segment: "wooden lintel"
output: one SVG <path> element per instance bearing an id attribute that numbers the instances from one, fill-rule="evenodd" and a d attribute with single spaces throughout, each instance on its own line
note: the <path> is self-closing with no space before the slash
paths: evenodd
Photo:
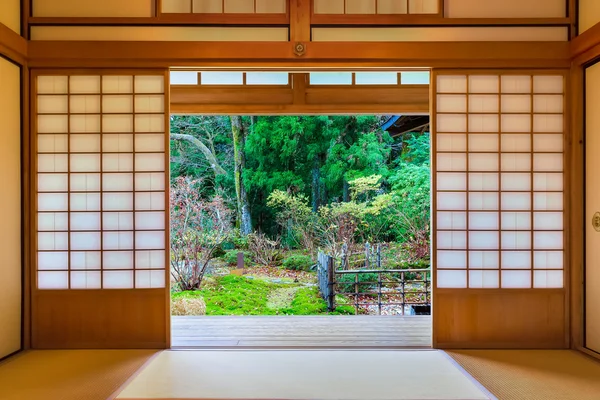
<path id="1" fill-rule="evenodd" d="M 503 68 L 570 68 L 570 50 L 568 42 L 365 42 L 358 43 L 342 42 L 311 42 L 306 45 L 306 51 L 302 56 L 294 53 L 294 43 L 286 42 L 180 42 L 74 41 L 31 41 L 29 45 L 30 66 L 35 67 L 165 67 L 183 66 L 204 67 L 277 67 L 284 68 L 335 67 L 387 67 L 396 68 L 403 67 L 482 68 L 486 67 Z"/>
<path id="2" fill-rule="evenodd" d="M 595 58 L 600 57 L 600 23 L 598 23 L 580 35 L 573 39 L 570 43 L 570 55 L 574 60 L 576 65 L 582 65 Z"/>
<path id="3" fill-rule="evenodd" d="M 0 24 L 0 55 L 4 56 L 22 65 L 25 65 L 28 54 L 28 45 L 27 40 L 22 37 L 3 24 Z"/>
<path id="4" fill-rule="evenodd" d="M 361 25 L 370 26 L 375 25 L 398 26 L 569 26 L 571 22 L 570 18 L 445 18 L 435 15 L 397 14 L 313 14 L 311 21 L 312 25 L 322 26 L 341 25 Z"/>

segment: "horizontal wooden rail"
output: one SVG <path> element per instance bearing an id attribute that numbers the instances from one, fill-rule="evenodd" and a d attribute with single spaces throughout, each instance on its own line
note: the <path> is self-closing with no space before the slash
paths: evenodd
<path id="1" fill-rule="evenodd" d="M 371 14 L 366 15 L 348 14 L 314 14 L 311 19 L 311 25 L 363 25 L 367 26 L 378 25 L 383 25 L 392 26 L 396 25 L 407 26 L 428 26 L 432 27 L 439 26 L 492 26 L 496 27 L 509 26 L 569 26 L 571 22 L 570 18 L 445 18 L 433 15 L 399 14 L 394 15 L 384 14 L 375 15 Z"/>

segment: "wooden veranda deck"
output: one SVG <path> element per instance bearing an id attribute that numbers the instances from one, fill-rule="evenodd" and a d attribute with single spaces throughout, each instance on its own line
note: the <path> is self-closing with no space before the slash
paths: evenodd
<path id="1" fill-rule="evenodd" d="M 326 348 L 369 347 L 392 348 L 427 348 L 431 346 L 431 316 L 225 316 L 191 317 L 172 316 L 172 347 L 231 347 Z"/>

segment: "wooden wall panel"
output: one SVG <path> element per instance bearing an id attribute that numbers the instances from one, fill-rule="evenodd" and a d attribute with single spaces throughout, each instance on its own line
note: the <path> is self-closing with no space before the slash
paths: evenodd
<path id="1" fill-rule="evenodd" d="M 564 27 L 403 27 L 401 28 L 312 28 L 313 41 L 320 42 L 330 41 L 359 42 L 369 41 L 378 42 L 396 41 L 401 42 L 421 42 L 425 41 L 438 42 L 502 41 L 568 41 L 568 29 Z"/>
<path id="2" fill-rule="evenodd" d="M 579 20 L 578 33 L 580 34 L 586 31 L 595 25 L 595 24 L 600 23 L 600 1 L 594 0 L 579 0 L 579 12 L 578 16 Z"/>
<path id="3" fill-rule="evenodd" d="M 153 0 L 129 0 L 125 1 L 119 0 L 105 0 L 101 1 L 91 0 L 33 0 L 32 5 L 32 15 L 35 17 L 152 17 Z"/>
<path id="4" fill-rule="evenodd" d="M 35 323 L 32 335 L 33 349 L 92 348 L 166 348 L 167 326 L 164 316 L 168 312 L 163 289 L 147 289 L 142 290 L 105 291 L 99 290 L 60 291 L 38 291 L 34 293 L 32 304 L 35 310 Z"/>
<path id="5" fill-rule="evenodd" d="M 500 1 L 496 0 L 445 0 L 445 16 L 451 18 L 557 18 L 566 16 L 567 6 L 567 0 L 504 0 Z M 593 3 L 596 0 L 588 0 Z"/>
<path id="6" fill-rule="evenodd" d="M 246 28 L 238 27 L 234 28 L 212 27 L 96 27 L 90 26 L 86 27 L 80 26 L 36 26 L 31 28 L 31 40 L 38 41 L 44 40 L 49 41 L 65 40 L 70 41 L 191 41 L 195 42 L 202 41 L 228 41 L 235 42 L 258 41 L 288 41 L 288 28 Z"/>
<path id="7" fill-rule="evenodd" d="M 596 173 L 600 168 L 600 159 L 597 155 L 600 151 L 600 64 L 596 64 L 586 69 L 585 132 L 586 170 L 585 195 L 585 247 L 586 251 L 585 270 L 585 347 L 600 353 L 600 232 L 595 231 L 592 221 L 596 213 L 600 211 L 600 181 Z"/>
<path id="8" fill-rule="evenodd" d="M 0 181 L 2 185 L 0 192 L 0 218 L 2 228 L 0 232 L 0 358 L 21 349 L 21 307 L 22 299 L 21 226 L 21 124 L 20 120 L 21 108 L 20 68 L 0 56 Z"/>
<path id="9" fill-rule="evenodd" d="M 0 23 L 5 25 L 11 29 L 15 32 L 20 34 L 21 26 L 21 0 L 2 0 L 0 3 Z"/>
<path id="10" fill-rule="evenodd" d="M 565 315 L 564 294 L 562 290 L 550 291 L 487 290 L 483 291 L 460 291 L 437 289 L 435 293 L 434 308 L 434 324 L 437 344 L 437 348 L 566 348 L 565 339 Z"/>

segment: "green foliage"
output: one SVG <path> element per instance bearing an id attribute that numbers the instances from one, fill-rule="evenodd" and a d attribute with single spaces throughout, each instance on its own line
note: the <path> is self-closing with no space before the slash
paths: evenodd
<path id="1" fill-rule="evenodd" d="M 336 292 L 345 293 L 348 297 L 348 293 L 356 293 L 356 274 L 344 274 L 340 275 L 337 275 L 336 278 L 337 287 Z M 358 275 L 358 293 L 364 293 L 373 291 L 378 281 L 378 274 L 374 273 L 362 273 Z"/>
<path id="2" fill-rule="evenodd" d="M 294 270 L 309 271 L 312 265 L 314 265 L 313 259 L 309 256 L 303 255 L 291 255 L 283 260 L 282 266 L 287 269 Z"/>
<path id="3" fill-rule="evenodd" d="M 320 295 L 317 288 L 311 287 L 313 288 L 300 288 L 297 292 L 289 308 L 280 310 L 282 314 L 291 315 L 309 315 L 330 314 L 334 315 L 347 314 L 354 314 L 354 308 L 349 306 L 337 306 L 335 311 L 330 313 L 327 312 L 327 305 L 324 299 Z"/>
<path id="4" fill-rule="evenodd" d="M 252 253 L 248 251 L 230 250 L 225 253 L 221 258 L 228 264 L 232 266 L 238 265 L 237 264 L 237 255 L 240 251 L 241 252 L 243 253 L 244 265 L 248 266 L 252 264 L 253 257 Z"/>

